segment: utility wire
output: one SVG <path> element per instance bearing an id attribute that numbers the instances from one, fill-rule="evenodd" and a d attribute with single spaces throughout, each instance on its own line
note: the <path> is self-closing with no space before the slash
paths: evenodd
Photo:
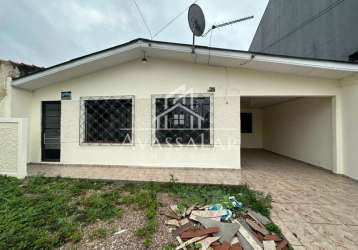
<path id="1" fill-rule="evenodd" d="M 139 6 L 136 1 L 137 0 L 133 0 L 134 3 L 137 9 L 144 24 L 150 36 L 151 40 L 153 40 L 153 37 L 150 29 L 147 23 L 141 10 Z"/>
<path id="2" fill-rule="evenodd" d="M 314 21 L 322 16 L 326 14 L 344 2 L 346 0 L 337 0 L 337 1 L 333 3 L 326 8 L 317 13 L 317 14 L 306 20 L 297 27 L 280 38 L 274 42 L 267 46 L 262 50 L 263 52 L 267 49 L 275 45 L 281 41 L 285 39 L 298 31 Z"/>
<path id="3" fill-rule="evenodd" d="M 190 8 L 191 4 L 189 6 L 182 10 L 179 14 L 174 17 L 166 24 L 155 33 L 153 37 L 154 38 L 156 37 L 169 26 L 178 18 L 182 15 Z M 198 2 L 200 0 L 197 0 L 192 3 L 193 4 L 194 4 Z"/>

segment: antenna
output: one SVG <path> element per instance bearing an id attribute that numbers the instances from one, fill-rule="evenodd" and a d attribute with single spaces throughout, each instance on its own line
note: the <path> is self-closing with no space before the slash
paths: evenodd
<path id="1" fill-rule="evenodd" d="M 212 25 L 212 27 L 202 36 L 204 37 L 210 32 L 215 29 L 218 28 L 219 28 L 230 25 L 240 22 L 241 22 L 254 18 L 254 16 L 250 16 L 246 17 L 234 20 L 220 24 L 216 25 Z"/>
<path id="2" fill-rule="evenodd" d="M 202 36 L 205 30 L 205 17 L 203 12 L 201 8 L 196 4 L 192 4 L 189 8 L 188 13 L 188 20 L 189 26 L 193 34 L 193 38 L 192 53 L 195 53 L 195 36 Z"/>

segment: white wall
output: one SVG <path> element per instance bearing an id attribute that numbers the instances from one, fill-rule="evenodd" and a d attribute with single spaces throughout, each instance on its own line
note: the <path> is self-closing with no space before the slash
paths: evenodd
<path id="1" fill-rule="evenodd" d="M 49 101 L 60 100 L 60 91 L 72 91 L 72 101 L 62 101 L 61 163 L 68 164 L 105 164 L 147 166 L 170 167 L 197 167 L 240 168 L 240 95 L 309 95 L 336 95 L 339 89 L 339 85 L 337 81 L 314 78 L 301 77 L 292 75 L 263 72 L 241 69 L 230 69 L 172 61 L 165 61 L 151 58 L 147 64 L 142 64 L 139 60 L 124 64 L 64 82 L 55 83 L 49 86 L 34 91 L 32 98 L 31 111 L 31 130 L 30 137 L 31 151 L 30 162 L 41 162 L 41 101 Z M 217 87 L 214 96 L 214 135 L 215 143 L 214 147 L 194 148 L 185 147 L 165 148 L 152 147 L 151 142 L 151 106 L 151 94 L 170 94 L 181 86 L 195 93 L 206 93 L 209 87 Z M 117 95 L 135 95 L 135 146 L 79 146 L 79 97 L 84 96 L 114 96 Z"/>
<path id="2" fill-rule="evenodd" d="M 358 180 L 358 155 L 357 151 L 358 135 L 358 113 L 357 115 L 358 107 L 358 77 L 352 77 L 345 79 L 342 83 L 343 88 L 342 95 L 342 102 L 343 144 L 343 158 L 344 174 L 354 179 Z"/>
<path id="3" fill-rule="evenodd" d="M 263 116 L 262 109 L 254 108 L 243 108 L 242 107 L 241 112 L 247 112 L 252 113 L 252 121 L 253 129 L 252 133 L 241 133 L 241 148 L 262 148 L 263 146 Z"/>
<path id="4" fill-rule="evenodd" d="M 0 175 L 4 175 L 13 176 L 20 178 L 24 178 L 27 174 L 27 163 L 26 159 L 27 151 L 27 119 L 11 118 L 0 118 Z"/>
<path id="5" fill-rule="evenodd" d="M 332 139 L 333 132 L 332 129 L 332 108 L 331 103 L 332 99 L 327 97 L 311 97 L 307 98 L 298 98 L 288 102 L 271 106 L 264 109 L 264 149 L 312 164 L 329 170 L 333 170 L 332 161 L 333 152 Z"/>

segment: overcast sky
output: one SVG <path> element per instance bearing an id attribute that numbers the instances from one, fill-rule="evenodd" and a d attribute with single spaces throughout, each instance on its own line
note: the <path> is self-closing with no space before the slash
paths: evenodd
<path id="1" fill-rule="evenodd" d="M 142 21 L 133 0 L 5 0 L 0 0 L 0 58 L 42 66 L 50 66 L 80 56 L 123 43 L 139 37 L 150 38 L 149 34 Z M 248 49 L 257 27 L 269 0 L 200 0 L 196 3 L 201 6 L 205 14 L 208 29 L 211 25 L 250 15 L 255 15 L 254 19 L 213 31 L 211 46 L 244 50 Z M 153 34 L 159 30 L 173 18 L 191 4 L 195 0 L 136 0 Z M 157 36 L 154 40 L 184 43 L 191 43 L 191 35 L 187 20 L 187 10 L 185 13 L 177 19 L 166 29 Z M 197 44 L 209 45 L 209 36 L 197 39 Z"/>

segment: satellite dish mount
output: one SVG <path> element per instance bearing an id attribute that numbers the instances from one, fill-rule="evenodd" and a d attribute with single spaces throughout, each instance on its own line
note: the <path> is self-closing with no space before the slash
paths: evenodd
<path id="1" fill-rule="evenodd" d="M 188 13 L 188 20 L 189 26 L 193 34 L 192 47 L 192 53 L 195 53 L 195 36 L 202 36 L 205 30 L 205 17 L 203 12 L 201 8 L 196 4 L 192 4 L 189 8 Z"/>

